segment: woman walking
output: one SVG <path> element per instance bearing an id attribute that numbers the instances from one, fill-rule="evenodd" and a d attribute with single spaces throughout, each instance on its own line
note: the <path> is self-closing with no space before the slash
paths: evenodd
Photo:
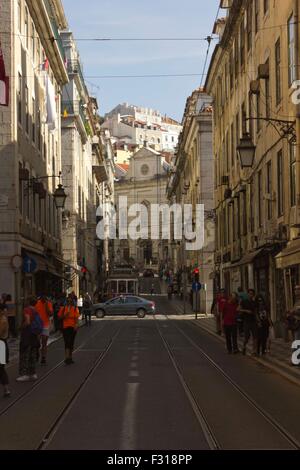
<path id="1" fill-rule="evenodd" d="M 11 394 L 9 387 L 9 381 L 7 373 L 4 366 L 8 363 L 9 358 L 7 340 L 9 333 L 9 325 L 6 316 L 5 310 L 1 305 L 0 310 L 0 382 L 4 389 L 4 397 L 8 398 Z"/>
<path id="2" fill-rule="evenodd" d="M 221 313 L 221 319 L 223 326 L 226 339 L 227 350 L 229 354 L 235 354 L 239 353 L 237 341 L 237 320 L 238 300 L 236 294 L 231 294 L 228 299 L 224 304 Z"/>
<path id="3" fill-rule="evenodd" d="M 80 315 L 77 306 L 74 306 L 73 299 L 70 295 L 67 299 L 67 304 L 60 309 L 58 316 L 63 322 L 62 329 L 65 347 L 65 364 L 69 365 L 74 363 L 72 356 L 73 351 L 74 347 L 74 343 L 78 327 L 78 320 Z"/>

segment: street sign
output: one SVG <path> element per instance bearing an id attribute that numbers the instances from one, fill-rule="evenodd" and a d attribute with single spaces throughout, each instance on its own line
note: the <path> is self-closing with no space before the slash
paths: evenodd
<path id="1" fill-rule="evenodd" d="M 29 274 L 35 272 L 37 268 L 37 262 L 32 258 L 28 256 L 25 256 L 23 260 L 23 272 Z"/>
<path id="2" fill-rule="evenodd" d="M 200 291 L 202 286 L 201 287 L 201 283 L 195 282 L 194 281 L 192 285 L 192 289 L 195 293 L 196 292 Z"/>

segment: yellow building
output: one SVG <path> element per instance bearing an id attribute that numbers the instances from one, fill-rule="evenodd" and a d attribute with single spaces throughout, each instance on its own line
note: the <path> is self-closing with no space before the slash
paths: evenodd
<path id="1" fill-rule="evenodd" d="M 215 263 L 219 286 L 231 291 L 242 285 L 244 289 L 252 287 L 265 296 L 270 305 L 273 320 L 280 320 L 292 303 L 293 284 L 299 283 L 300 245 L 300 195 L 299 106 L 295 105 L 295 81 L 300 77 L 299 60 L 299 0 L 275 0 L 269 1 L 221 0 L 221 8 L 227 8 L 227 16 L 217 21 L 214 32 L 220 35 L 220 41 L 213 54 L 206 82 L 206 91 L 214 97 L 215 206 L 217 219 L 217 233 Z M 244 157 L 254 155 L 254 161 L 245 166 Z M 237 148 L 244 145 L 244 150 L 240 155 Z"/>

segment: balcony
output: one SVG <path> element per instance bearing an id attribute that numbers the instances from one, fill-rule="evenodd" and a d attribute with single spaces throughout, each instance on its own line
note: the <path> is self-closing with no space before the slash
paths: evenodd
<path id="1" fill-rule="evenodd" d="M 100 184 L 104 182 L 107 182 L 109 179 L 108 171 L 106 166 L 103 162 L 103 164 L 95 166 L 93 166 L 93 171 L 96 177 L 98 184 Z"/>
<path id="2" fill-rule="evenodd" d="M 86 143 L 87 137 L 90 133 L 90 129 L 89 124 L 86 118 L 83 102 L 79 101 L 62 101 L 61 105 L 62 121 L 63 125 L 63 120 L 69 118 L 73 118 L 77 119 L 80 129 L 81 135 Z"/>
<path id="3" fill-rule="evenodd" d="M 44 4 L 48 14 L 50 21 L 54 37 L 59 50 L 63 61 L 65 64 L 66 59 L 62 41 L 59 32 L 58 26 L 52 9 L 51 2 L 50 0 L 44 0 Z"/>
<path id="4" fill-rule="evenodd" d="M 74 77 L 75 79 L 76 75 L 79 79 L 82 87 L 87 95 L 88 95 L 88 91 L 86 87 L 84 78 L 81 65 L 79 60 L 77 59 L 67 60 L 67 70 L 70 77 Z"/>

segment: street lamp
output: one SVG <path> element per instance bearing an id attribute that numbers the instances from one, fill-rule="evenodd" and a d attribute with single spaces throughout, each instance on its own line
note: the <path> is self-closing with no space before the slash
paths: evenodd
<path id="1" fill-rule="evenodd" d="M 57 209 L 64 209 L 67 196 L 65 192 L 64 187 L 60 184 L 59 184 L 53 195 L 54 201 Z"/>
<path id="2" fill-rule="evenodd" d="M 253 166 L 256 151 L 256 147 L 253 143 L 253 142 L 249 133 L 244 133 L 242 138 L 240 140 L 239 147 L 238 145 L 237 150 L 239 157 L 242 169 L 247 168 L 252 168 Z"/>

